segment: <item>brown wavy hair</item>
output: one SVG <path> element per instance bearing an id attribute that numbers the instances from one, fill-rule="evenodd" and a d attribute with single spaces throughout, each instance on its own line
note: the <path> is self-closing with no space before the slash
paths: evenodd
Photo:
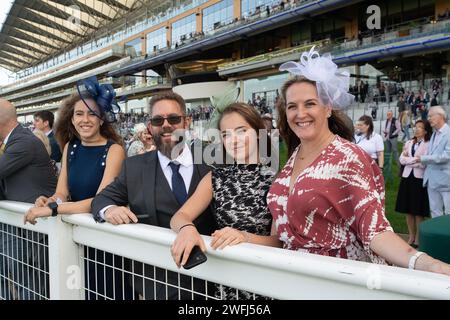
<path id="1" fill-rule="evenodd" d="M 74 114 L 74 107 L 77 102 L 82 100 L 81 99 L 78 93 L 76 93 L 63 100 L 62 104 L 58 111 L 58 118 L 55 124 L 55 137 L 59 145 L 61 150 L 63 150 L 65 145 L 69 142 L 76 138 L 81 140 L 79 135 L 72 123 L 72 119 Z M 116 131 L 112 124 L 104 121 L 100 128 L 100 135 L 105 138 L 113 141 L 118 144 L 123 146 L 123 140 L 120 136 Z"/>
<path id="2" fill-rule="evenodd" d="M 299 77 L 297 76 L 286 81 L 281 88 L 281 97 L 276 106 L 279 116 L 277 122 L 277 126 L 281 136 L 286 142 L 288 149 L 288 155 L 291 156 L 295 149 L 300 144 L 300 140 L 288 125 L 286 114 L 286 93 L 289 87 L 297 83 L 308 83 L 316 86 L 316 82 L 303 77 Z M 342 111 L 336 110 L 332 110 L 331 115 L 328 119 L 328 126 L 331 132 L 351 142 L 353 141 L 354 129 L 351 120 Z"/>

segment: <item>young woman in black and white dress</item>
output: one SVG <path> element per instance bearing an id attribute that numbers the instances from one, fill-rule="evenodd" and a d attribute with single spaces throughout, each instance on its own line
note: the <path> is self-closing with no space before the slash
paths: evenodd
<path id="1" fill-rule="evenodd" d="M 265 130 L 264 123 L 260 115 L 254 108 L 242 103 L 236 103 L 227 107 L 221 115 L 218 122 L 224 148 L 227 154 L 234 159 L 234 164 L 214 166 L 213 170 L 202 179 L 195 192 L 177 212 L 172 218 L 170 223 L 171 227 L 178 235 L 172 247 L 172 253 L 174 260 L 178 267 L 185 264 L 193 247 L 197 245 L 205 252 L 206 247 L 200 235 L 192 222 L 201 214 L 211 201 L 215 209 L 215 218 L 220 229 L 215 231 L 212 235 L 211 248 L 216 249 L 222 249 L 229 245 L 234 245 L 244 242 L 275 246 L 280 246 L 281 242 L 276 237 L 271 235 L 272 219 L 267 207 L 266 196 L 273 180 L 274 173 L 261 163 L 258 154 L 258 130 Z M 225 290 L 225 294 L 230 293 L 230 290 Z M 227 295 L 226 298 L 234 298 Z"/>

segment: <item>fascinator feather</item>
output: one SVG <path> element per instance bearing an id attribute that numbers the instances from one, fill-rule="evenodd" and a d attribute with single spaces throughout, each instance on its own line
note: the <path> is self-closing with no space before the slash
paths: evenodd
<path id="1" fill-rule="evenodd" d="M 213 106 L 214 110 L 209 122 L 208 128 L 217 129 L 219 124 L 218 121 L 225 108 L 231 104 L 236 102 L 239 96 L 240 92 L 240 87 L 235 87 L 237 88 L 232 88 L 220 95 L 210 97 L 211 105 Z"/>
<path id="2" fill-rule="evenodd" d="M 354 96 L 348 93 L 350 81 L 350 74 L 345 71 L 339 71 L 337 65 L 333 62 L 330 54 L 325 54 L 321 56 L 315 49 L 314 45 L 309 52 L 302 52 L 299 62 L 291 61 L 282 64 L 279 69 L 281 71 L 287 71 L 292 74 L 298 76 L 302 76 L 309 80 L 315 81 L 320 101 L 325 105 L 329 105 L 334 109 L 343 109 L 350 105 L 354 100 Z"/>
<path id="3" fill-rule="evenodd" d="M 116 94 L 114 89 L 111 84 L 100 84 L 95 76 L 93 76 L 88 78 L 77 81 L 77 90 L 79 94 L 81 99 L 89 110 L 95 114 L 98 117 L 107 122 L 111 123 L 116 121 L 116 114 L 120 111 L 120 107 L 116 99 Z M 98 111 L 95 107 L 94 109 L 86 100 L 91 99 L 95 101 L 98 107 Z"/>

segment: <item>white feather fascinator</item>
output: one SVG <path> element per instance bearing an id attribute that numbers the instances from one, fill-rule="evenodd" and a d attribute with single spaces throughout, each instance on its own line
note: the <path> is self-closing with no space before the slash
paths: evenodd
<path id="1" fill-rule="evenodd" d="M 317 83 L 316 84 L 319 98 L 324 105 L 329 105 L 334 109 L 343 109 L 350 105 L 354 100 L 354 96 L 348 93 L 350 81 L 350 75 L 347 71 L 339 72 L 337 66 L 332 60 L 330 54 L 326 54 L 321 57 L 315 49 L 314 45 L 309 52 L 302 52 L 299 62 L 290 61 L 282 64 L 279 69 L 281 71 L 287 71 L 292 74 L 298 76 L 302 76 Z"/>

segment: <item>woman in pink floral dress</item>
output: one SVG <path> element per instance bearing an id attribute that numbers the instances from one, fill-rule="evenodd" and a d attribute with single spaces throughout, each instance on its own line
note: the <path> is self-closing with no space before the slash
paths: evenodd
<path id="1" fill-rule="evenodd" d="M 330 57 L 325 56 L 321 57 L 313 48 L 309 53 L 304 53 L 301 58 L 301 63 L 289 62 L 281 66 L 279 70 L 286 70 L 298 76 L 287 81 L 281 89 L 283 104 L 279 106 L 279 125 L 280 133 L 288 144 L 290 158 L 272 185 L 267 198 L 268 205 L 274 220 L 276 232 L 283 244 L 284 248 L 329 256 L 380 263 L 389 263 L 400 266 L 441 273 L 450 275 L 450 266 L 414 249 L 394 233 L 385 216 L 384 203 L 384 183 L 382 173 L 374 161 L 360 148 L 351 142 L 353 134 L 340 110 L 350 104 L 354 97 L 346 93 L 349 86 L 349 74 L 340 73 Z"/>

